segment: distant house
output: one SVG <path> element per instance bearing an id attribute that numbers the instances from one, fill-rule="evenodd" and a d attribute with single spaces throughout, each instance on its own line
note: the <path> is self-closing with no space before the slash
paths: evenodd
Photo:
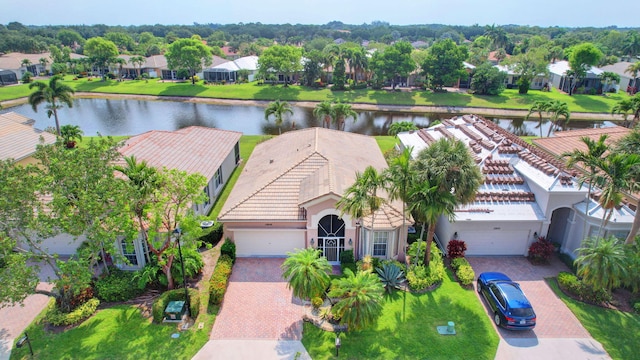
<path id="1" fill-rule="evenodd" d="M 583 89 L 585 93 L 596 93 L 601 91 L 601 80 L 599 76 L 605 71 L 596 67 L 592 67 L 588 70 L 585 79 L 575 79 L 567 74 L 571 69 L 568 61 L 563 60 L 551 64 L 548 66 L 549 76 L 549 81 L 553 87 L 554 87 L 569 94 L 569 90 L 572 84 L 576 92 L 579 89 Z"/>
<path id="2" fill-rule="evenodd" d="M 183 170 L 188 173 L 201 173 L 207 180 L 207 185 L 203 190 L 209 199 L 204 203 L 191 205 L 195 213 L 205 215 L 210 212 L 215 201 L 240 161 L 239 141 L 242 134 L 238 132 L 195 126 L 173 131 L 151 131 L 129 138 L 118 151 L 124 156 L 135 156 L 138 161 L 145 161 L 152 167 Z M 146 245 L 139 239 L 134 242 L 133 247 L 123 243 L 121 247 L 122 254 L 130 261 L 131 265 L 119 264 L 121 268 L 131 269 L 142 268 L 145 264 L 145 255 L 148 251 Z"/>
<path id="3" fill-rule="evenodd" d="M 24 74 L 28 71 L 32 73 L 35 76 L 48 74 L 51 69 L 52 60 L 49 52 L 34 54 L 29 54 L 13 52 L 14 53 L 0 54 L 0 70 L 0 81 L 0 85 L 3 85 L 3 75 L 8 76 L 5 71 L 10 71 L 14 73 L 17 79 L 21 79 Z M 85 56 L 73 53 L 70 54 L 71 59 L 76 59 L 85 58 Z M 28 60 L 30 64 L 25 66 L 22 60 Z M 46 64 L 39 62 L 43 58 L 47 60 Z"/>
<path id="4" fill-rule="evenodd" d="M 404 259 L 406 230 L 403 226 L 402 204 L 398 201 L 385 203 L 375 214 L 374 224 L 370 215 L 357 219 L 336 209 L 336 203 L 345 193 L 346 189 L 354 183 L 357 172 L 362 172 L 369 165 L 380 171 L 388 166 L 375 140 L 367 136 L 321 128 L 309 128 L 286 133 L 257 145 L 223 207 L 218 219 L 224 223 L 225 235 L 230 237 L 236 245 L 237 255 L 243 257 L 283 257 L 295 249 L 318 248 L 331 263 L 339 263 L 341 251 L 353 250 L 357 259 L 369 255 L 383 259 Z"/>
<path id="5" fill-rule="evenodd" d="M 613 64 L 604 66 L 600 69 L 607 72 L 612 72 L 620 76 L 620 82 L 613 85 L 616 89 L 616 91 L 629 91 L 633 93 L 637 93 L 640 89 L 640 77 L 634 79 L 632 74 L 626 72 L 629 66 L 634 63 L 623 61 Z"/>
<path id="6" fill-rule="evenodd" d="M 18 80 L 17 76 L 14 71 L 0 69 L 0 86 L 10 85 L 14 84 L 18 84 Z"/>
<path id="7" fill-rule="evenodd" d="M 33 125 L 36 121 L 14 112 L 8 113 L 0 114 L 0 160 L 7 160 L 11 159 L 17 164 L 23 165 L 36 163 L 38 161 L 32 157 L 35 154 L 37 145 L 42 144 L 44 145 L 56 143 L 56 136 L 50 133 L 34 128 Z"/>
<path id="8" fill-rule="evenodd" d="M 412 47 L 416 49 L 420 49 L 429 47 L 429 43 L 426 42 L 421 40 L 419 40 L 411 43 Z"/>
<path id="9" fill-rule="evenodd" d="M 222 46 L 221 49 L 223 53 L 225 58 L 229 60 L 234 60 L 240 57 L 240 56 L 236 51 L 232 50 L 230 46 Z"/>
<path id="10" fill-rule="evenodd" d="M 500 60 L 497 55 L 499 53 L 496 51 L 493 51 L 489 52 L 487 60 L 493 64 L 493 65 L 497 65 L 501 62 L 501 58 Z M 510 58 L 511 56 L 512 55 L 506 54 L 505 53 L 505 58 Z"/>
<path id="11" fill-rule="evenodd" d="M 505 86 L 507 89 L 518 88 L 518 81 L 522 75 L 515 70 L 513 65 L 494 65 L 497 69 L 507 74 L 504 81 Z M 530 84 L 529 89 L 538 90 L 542 89 L 548 81 L 547 77 L 543 75 L 539 75 L 532 80 Z"/>
<path id="12" fill-rule="evenodd" d="M 220 58 L 220 61 L 213 63 L 211 67 L 204 70 L 203 73 L 203 78 L 208 81 L 213 82 L 234 82 L 238 81 L 238 72 L 241 70 L 245 70 L 249 72 L 248 79 L 246 79 L 250 82 L 254 80 L 258 69 L 258 56 L 247 56 L 231 61 Z"/>
<path id="13" fill-rule="evenodd" d="M 467 74 L 467 75 L 458 79 L 458 84 L 457 82 L 456 87 L 461 88 L 470 88 L 470 85 L 473 73 L 476 67 L 472 64 L 463 61 L 463 65 Z"/>
<path id="14" fill-rule="evenodd" d="M 445 216 L 440 217 L 436 229 L 437 240 L 444 248 L 452 238 L 466 241 L 468 255 L 527 255 L 529 247 L 540 235 L 559 244 L 561 251 L 575 258 L 577 249 L 585 237 L 597 234 L 602 220 L 603 210 L 597 200 L 598 192 L 594 191 L 594 197 L 587 199 L 587 187 L 578 185 L 577 170 L 566 168 L 564 162 L 557 159 L 558 154 L 578 148 L 580 135 L 585 135 L 585 131 L 571 135 L 567 132 L 557 133 L 555 138 L 538 139 L 534 142 L 544 149 L 555 149 L 549 153 L 529 144 L 490 121 L 474 115 L 464 115 L 445 120 L 439 125 L 417 131 L 400 133 L 398 137 L 403 147 L 413 147 L 413 157 L 440 138 L 456 138 L 467 145 L 484 177 L 484 181 L 477 193 L 474 201 L 455 210 L 455 221 L 451 221 Z M 605 235 L 612 235 L 623 238 L 629 233 L 636 212 L 627 204 L 615 209 L 612 219 L 604 229 Z M 602 133 L 620 133 L 620 128 L 590 129 L 587 134 L 593 138 Z M 585 210 L 589 200 L 589 211 Z"/>

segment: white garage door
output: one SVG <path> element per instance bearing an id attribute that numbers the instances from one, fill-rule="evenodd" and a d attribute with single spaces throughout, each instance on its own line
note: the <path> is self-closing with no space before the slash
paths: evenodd
<path id="1" fill-rule="evenodd" d="M 498 230 L 496 231 L 474 232 L 469 235 L 473 237 L 465 240 L 467 247 L 466 255 L 524 255 L 526 251 L 526 247 L 528 242 L 529 231 L 502 231 Z"/>
<path id="2" fill-rule="evenodd" d="M 249 231 L 243 230 L 234 230 L 234 241 L 236 245 L 236 256 L 241 257 L 266 256 L 285 257 L 287 252 L 291 252 L 295 250 L 304 248 L 304 230 L 298 230 L 293 231 L 271 230 Z"/>

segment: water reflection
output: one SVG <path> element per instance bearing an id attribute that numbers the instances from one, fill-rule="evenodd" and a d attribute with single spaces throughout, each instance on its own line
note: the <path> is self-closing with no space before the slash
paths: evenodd
<path id="1" fill-rule="evenodd" d="M 241 106 L 180 102 L 109 99 L 75 99 L 73 108 L 63 108 L 58 111 L 61 124 L 79 125 L 88 136 L 98 133 L 105 135 L 128 135 L 137 134 L 152 130 L 174 130 L 194 125 L 239 131 L 249 135 L 278 134 L 279 130 L 272 120 L 264 120 L 264 106 Z M 430 122 L 453 117 L 451 113 L 412 113 L 373 111 L 358 111 L 357 121 L 347 119 L 344 130 L 367 135 L 386 135 L 391 124 L 402 121 L 409 121 L 421 128 L 429 126 Z M 311 127 L 322 126 L 322 121 L 313 117 L 313 109 L 293 106 L 293 115 L 287 117 L 281 126 L 282 132 Z M 497 117 L 489 119 L 500 126 L 517 135 L 539 135 L 540 131 L 537 119 L 525 122 L 524 118 L 506 119 Z M 36 114 L 28 104 L 17 106 L 2 112 L 14 111 L 36 120 L 35 127 L 42 129 L 54 125 L 53 119 L 48 119 L 43 107 Z M 568 124 L 565 129 L 610 126 L 610 121 L 591 122 L 586 120 Z M 542 124 L 542 131 L 545 136 L 551 123 Z"/>

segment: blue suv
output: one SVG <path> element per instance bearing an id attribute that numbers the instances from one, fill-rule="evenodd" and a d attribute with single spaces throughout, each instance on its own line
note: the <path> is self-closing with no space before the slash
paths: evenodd
<path id="1" fill-rule="evenodd" d="M 524 294 L 518 283 L 514 282 L 506 275 L 498 272 L 484 272 L 478 277 L 477 286 L 477 291 L 483 296 L 493 312 L 493 319 L 496 325 L 511 330 L 530 330 L 534 328 L 536 324 L 536 315 L 530 303 Z"/>

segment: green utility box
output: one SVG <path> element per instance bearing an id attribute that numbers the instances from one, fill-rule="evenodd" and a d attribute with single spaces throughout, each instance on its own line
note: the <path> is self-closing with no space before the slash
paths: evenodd
<path id="1" fill-rule="evenodd" d="M 164 321 L 167 322 L 178 322 L 182 320 L 182 316 L 186 313 L 185 301 L 172 301 L 168 303 L 168 304 L 165 310 L 165 314 Z"/>

